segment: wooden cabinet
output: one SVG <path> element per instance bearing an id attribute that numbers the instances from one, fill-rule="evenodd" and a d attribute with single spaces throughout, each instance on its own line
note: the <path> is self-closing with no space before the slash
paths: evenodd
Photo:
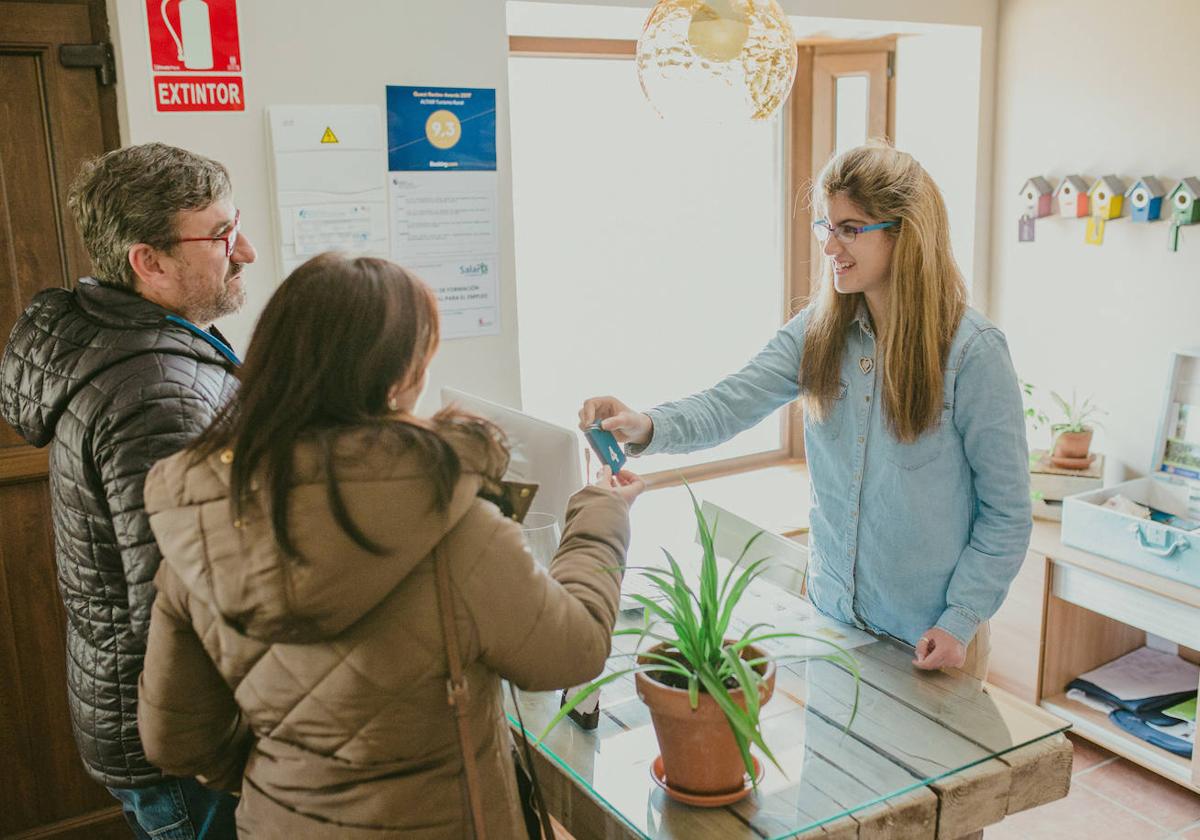
<path id="1" fill-rule="evenodd" d="M 1045 557 L 1032 551 L 1026 554 L 1025 563 L 1010 587 L 1009 593 L 1000 609 L 991 620 L 991 653 L 987 681 L 1030 703 L 1038 703 L 1040 698 L 1039 688 L 1041 668 L 1043 628 L 1049 576 L 1049 564 Z"/>
<path id="2" fill-rule="evenodd" d="M 1037 699 L 1042 706 L 1071 722 L 1075 733 L 1200 794 L 1200 750 L 1194 750 L 1190 761 L 1144 742 L 1113 724 L 1104 714 L 1066 697 L 1066 685 L 1077 676 L 1145 644 L 1148 633 L 1178 644 L 1180 656 L 1200 663 L 1200 589 L 1061 544 L 1058 523 L 1038 522 L 1035 527 L 1027 569 L 1032 577 L 1040 565 L 1045 597 L 1039 614 L 1029 609 L 1018 594 L 1005 621 L 1026 622 L 1026 637 L 1020 644 L 1026 652 L 1031 646 L 1033 621 L 1039 620 L 1042 628 L 1036 657 Z M 1024 666 L 1011 671 L 1004 659 L 996 660 L 997 641 L 993 641 L 993 664 L 1002 665 L 990 680 L 1004 687 L 1006 679 L 1027 683 L 1029 668 Z"/>

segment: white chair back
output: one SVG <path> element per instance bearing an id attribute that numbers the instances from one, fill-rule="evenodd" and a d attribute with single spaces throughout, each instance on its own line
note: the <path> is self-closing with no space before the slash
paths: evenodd
<path id="1" fill-rule="evenodd" d="M 796 595 L 804 596 L 804 583 L 809 557 L 807 547 L 797 542 L 759 527 L 744 518 L 708 501 L 703 501 L 700 509 L 711 530 L 715 527 L 714 548 L 717 555 L 731 561 L 736 561 L 749 540 L 757 533 L 763 532 L 755 541 L 746 559 L 748 563 L 766 556 L 772 558 L 762 578 Z M 699 543 L 699 529 L 695 537 Z"/>

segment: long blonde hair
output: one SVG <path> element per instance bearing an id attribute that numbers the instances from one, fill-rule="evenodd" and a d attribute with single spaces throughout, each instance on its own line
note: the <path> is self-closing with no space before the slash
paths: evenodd
<path id="1" fill-rule="evenodd" d="M 966 287 L 951 251 L 947 211 L 939 188 L 913 156 L 877 142 L 846 151 L 828 162 L 813 188 L 813 212 L 826 216 L 831 198 L 840 193 L 874 219 L 899 221 L 898 225 L 881 232 L 896 239 L 890 267 L 888 304 L 877 354 L 881 366 L 884 415 L 895 437 L 909 443 L 938 422 L 943 404 L 943 376 L 951 343 L 966 306 Z M 800 379 L 804 408 L 820 419 L 828 416 L 840 392 L 840 373 L 847 332 L 864 300 L 861 293 L 839 294 L 834 287 L 831 267 L 827 261 L 806 329 Z"/>

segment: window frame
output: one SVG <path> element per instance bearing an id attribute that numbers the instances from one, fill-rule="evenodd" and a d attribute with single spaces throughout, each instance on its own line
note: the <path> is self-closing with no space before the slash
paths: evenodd
<path id="1" fill-rule="evenodd" d="M 819 251 L 812 233 L 808 197 L 814 175 L 818 171 L 816 130 L 829 130 L 833 125 L 832 110 L 820 120 L 814 110 L 816 84 L 836 83 L 836 77 L 818 70 L 818 56 L 859 73 L 852 59 L 832 56 L 862 54 L 874 57 L 881 47 L 887 52 L 886 137 L 893 137 L 894 104 L 893 62 L 895 37 L 865 41 L 802 40 L 797 42 L 798 62 L 796 79 L 780 114 L 784 124 L 784 175 L 790 199 L 784 230 L 784 282 L 782 287 L 784 322 L 794 316 L 807 302 L 820 271 Z M 803 463 L 804 459 L 803 425 L 799 408 L 795 403 L 784 408 L 778 446 L 771 450 L 678 469 L 650 473 L 644 476 L 649 487 L 663 487 L 775 466 Z M 635 60 L 637 40 L 509 35 L 509 56 L 527 58 L 583 58 L 603 60 Z M 875 102 L 874 81 L 872 77 L 872 109 Z"/>

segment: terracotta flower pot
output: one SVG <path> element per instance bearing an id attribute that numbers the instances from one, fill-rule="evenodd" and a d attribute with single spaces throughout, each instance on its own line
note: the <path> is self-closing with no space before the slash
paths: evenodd
<path id="1" fill-rule="evenodd" d="M 1094 429 L 1087 428 L 1079 432 L 1063 432 L 1057 437 L 1052 456 L 1065 459 L 1082 459 L 1088 457 Z"/>
<path id="2" fill-rule="evenodd" d="M 724 794 L 741 790 L 744 786 L 745 767 L 727 719 L 712 697 L 702 690 L 699 695 L 699 706 L 692 710 L 687 690 L 666 685 L 640 671 L 635 677 L 638 695 L 649 708 L 662 757 L 664 774 L 670 787 L 683 792 L 700 795 Z M 760 671 L 762 681 L 759 686 L 760 702 L 765 704 L 773 694 L 776 672 L 774 662 L 766 662 Z M 743 650 L 743 659 L 762 658 L 765 654 L 761 649 L 751 646 Z M 745 709 L 743 692 L 739 689 L 730 691 L 735 703 Z M 668 645 L 660 644 L 649 650 L 655 654 L 669 651 Z M 639 656 L 639 662 L 648 661 Z"/>

